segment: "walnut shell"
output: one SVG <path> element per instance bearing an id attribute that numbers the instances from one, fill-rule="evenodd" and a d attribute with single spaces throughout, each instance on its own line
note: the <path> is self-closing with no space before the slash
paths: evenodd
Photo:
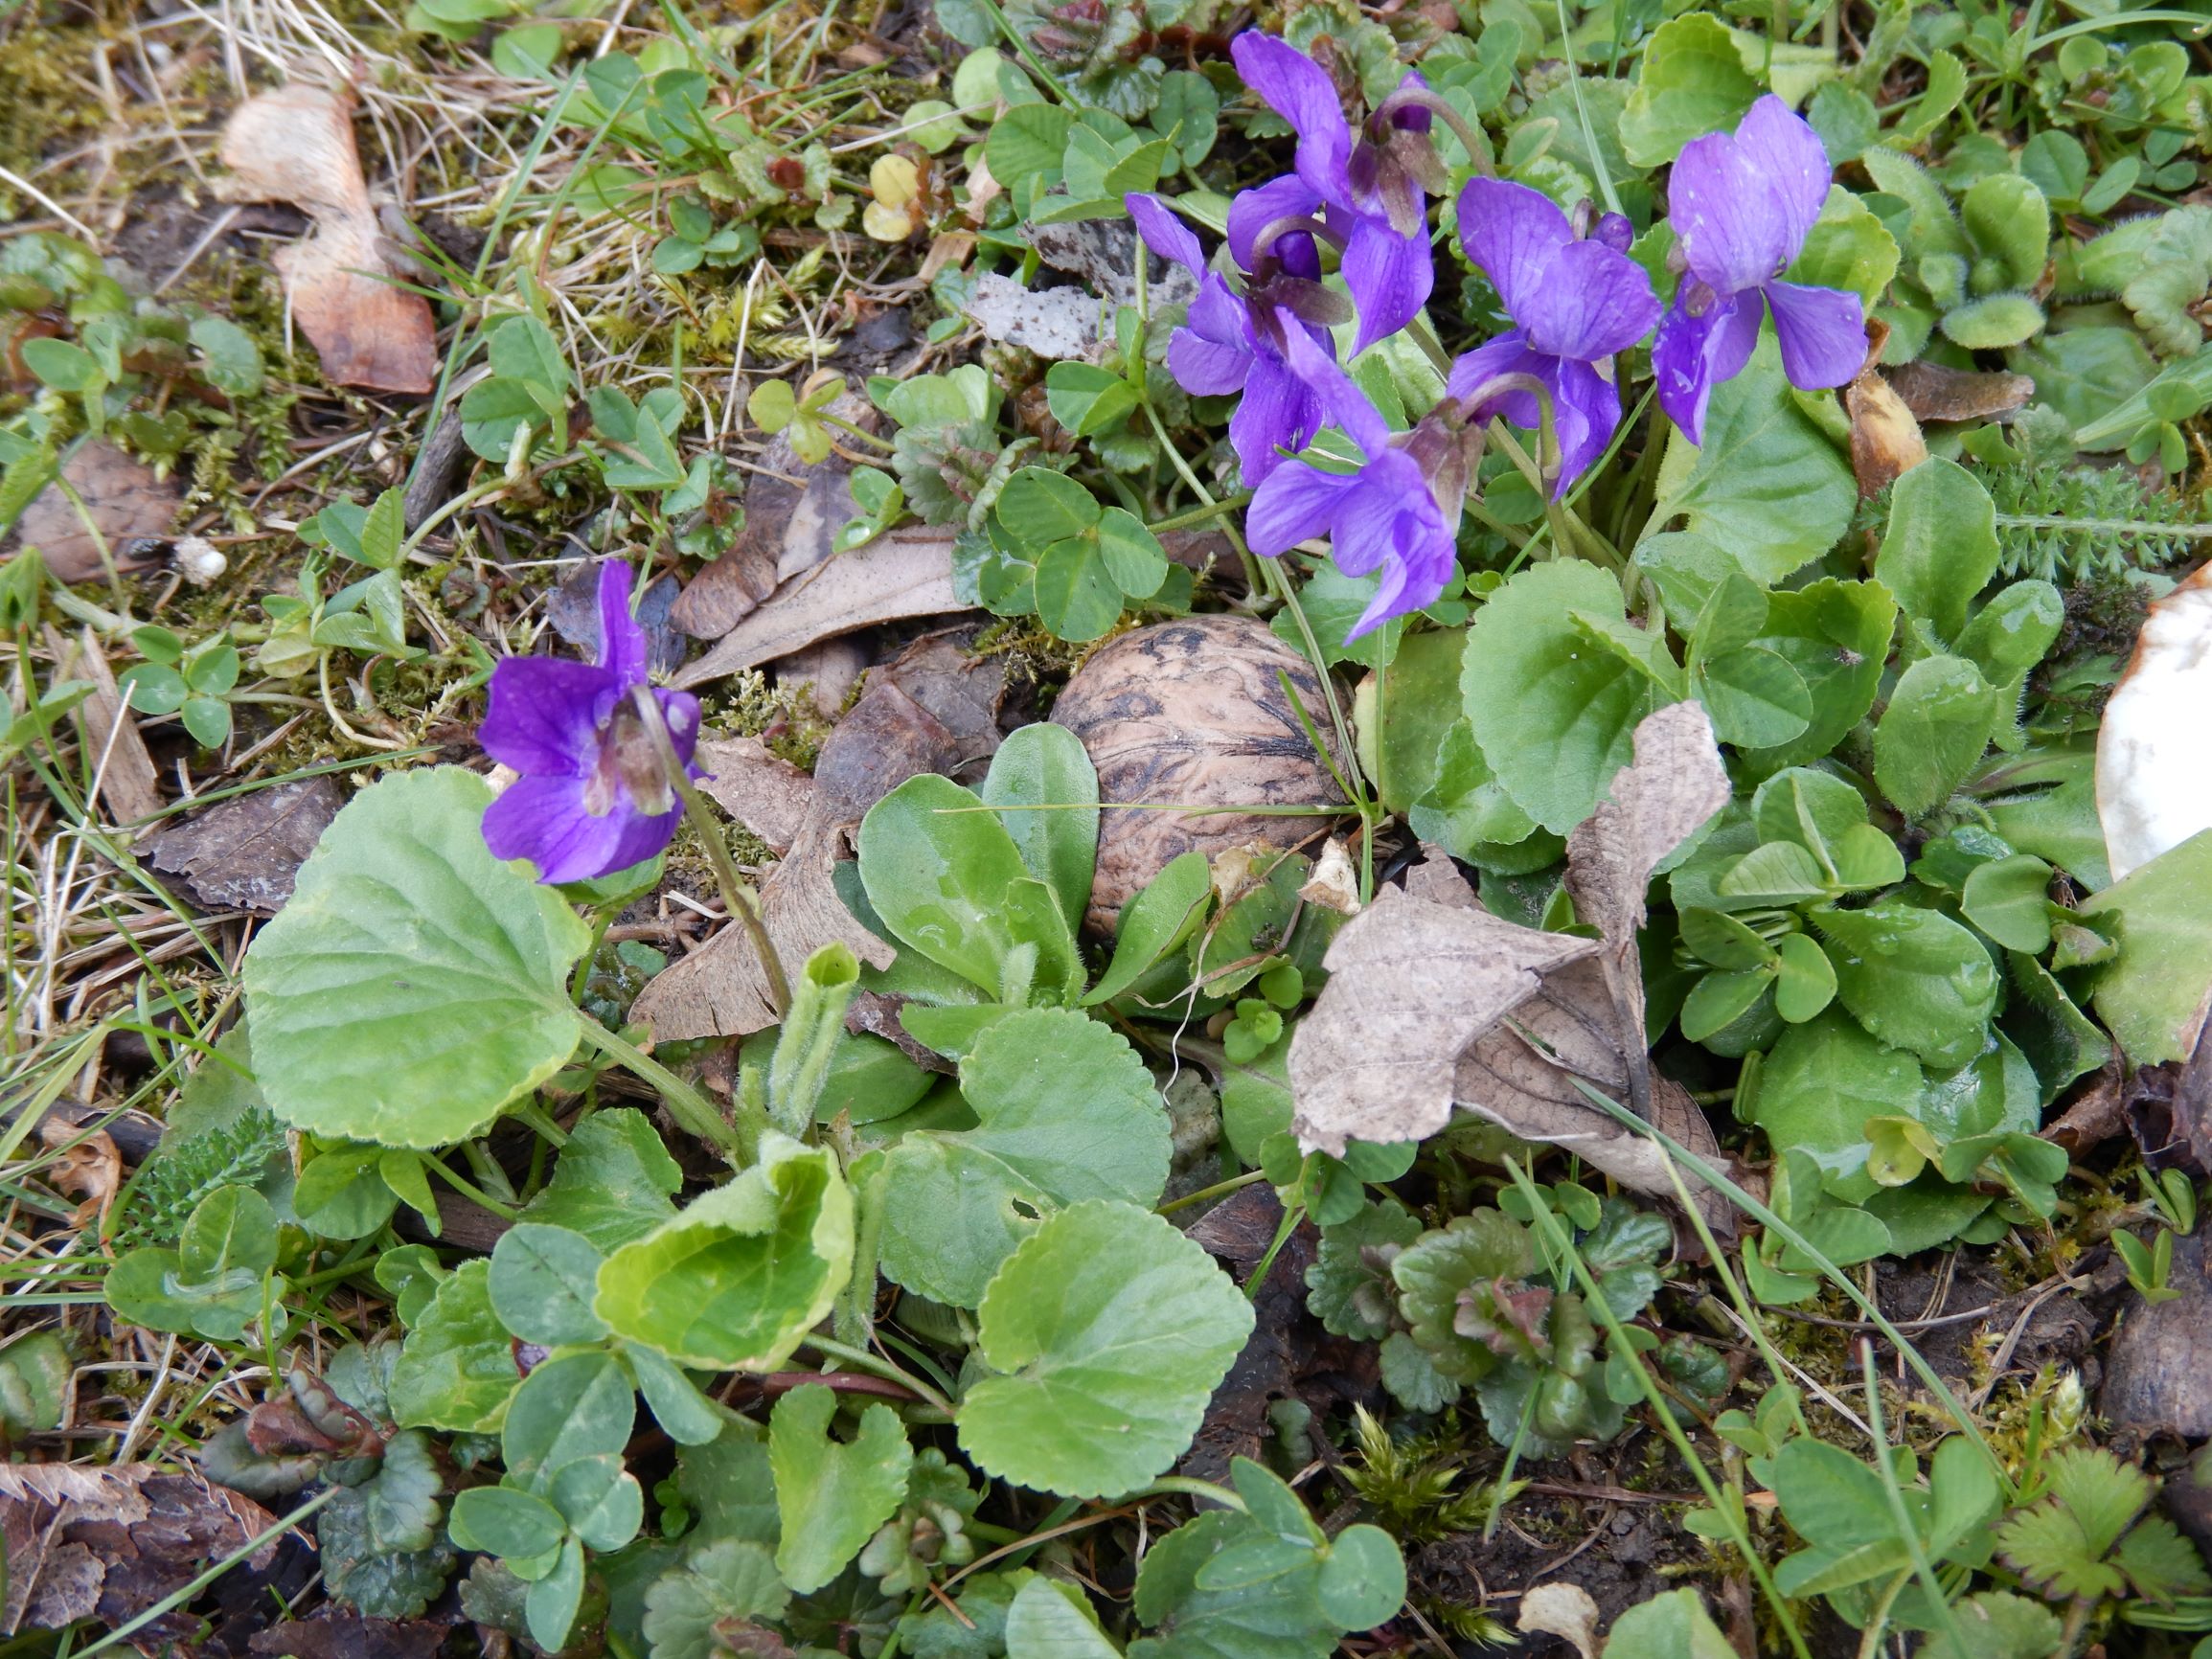
<path id="1" fill-rule="evenodd" d="M 1254 840 L 1288 848 L 1313 837 L 1328 826 L 1320 816 L 1195 815 L 1142 809 L 1110 809 L 1115 802 L 1176 802 L 1197 807 L 1314 805 L 1343 800 L 1283 691 L 1278 670 L 1286 673 L 1317 730 L 1328 731 L 1324 693 L 1309 662 L 1255 620 L 1216 614 L 1153 625 L 1111 641 L 1083 666 L 1062 691 L 1051 716 L 1082 740 L 1098 773 L 1103 804 L 1098 858 L 1087 924 L 1110 935 L 1121 906 L 1173 859 L 1193 849 L 1213 856 Z"/>

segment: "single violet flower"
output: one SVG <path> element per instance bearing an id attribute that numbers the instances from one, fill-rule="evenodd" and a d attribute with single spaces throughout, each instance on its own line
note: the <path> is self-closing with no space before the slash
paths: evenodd
<path id="1" fill-rule="evenodd" d="M 527 858 L 536 865 L 541 882 L 556 884 L 597 877 L 643 861 L 667 847 L 682 812 L 642 699 L 652 698 L 676 756 L 689 774 L 700 725 L 697 700 L 691 693 L 651 688 L 647 681 L 648 642 L 629 611 L 630 569 L 612 558 L 601 566 L 599 588 L 601 638 L 595 665 L 548 657 L 507 657 L 497 664 L 490 678 L 489 707 L 477 739 L 489 756 L 521 774 L 488 808 L 483 826 L 487 846 L 499 859 Z"/>
<path id="2" fill-rule="evenodd" d="M 1660 406 L 1693 443 L 1699 442 L 1711 389 L 1741 372 L 1755 348 L 1762 315 L 1771 310 L 1786 375 L 1800 390 L 1827 389 L 1850 382 L 1863 365 L 1866 348 L 1861 300 L 1853 292 L 1784 283 L 1779 278 L 1800 252 L 1828 194 L 1832 170 L 1817 134 L 1770 93 L 1756 101 L 1733 136 L 1715 132 L 1687 144 L 1674 166 L 1668 186 L 1669 213 L 1684 280 L 1654 341 L 1653 360 Z"/>
<path id="3" fill-rule="evenodd" d="M 1363 124 L 1356 141 L 1329 72 L 1288 42 L 1257 31 L 1244 31 L 1230 42 L 1238 74 L 1295 130 L 1298 140 L 1293 173 L 1241 195 L 1231 209 L 1228 227 L 1231 249 L 1240 263 L 1250 269 L 1255 241 L 1266 226 L 1327 210 L 1329 223 L 1342 241 L 1341 272 L 1357 307 L 1359 323 L 1354 354 L 1402 328 L 1420 312 L 1434 286 L 1425 196 L 1444 193 L 1448 182 L 1429 138 L 1437 102 L 1418 73 L 1408 72 L 1400 87 Z"/>
<path id="4" fill-rule="evenodd" d="M 1587 239 L 1578 238 L 1566 214 L 1538 190 L 1510 181 L 1477 176 L 1469 182 L 1458 202 L 1459 234 L 1470 259 L 1487 274 L 1515 328 L 1456 360 L 1448 382 L 1451 396 L 1468 403 L 1467 417 L 1479 422 L 1497 413 L 1523 429 L 1541 426 L 1541 406 L 1533 389 L 1513 384 L 1485 391 L 1501 376 L 1531 376 L 1548 391 L 1560 458 L 1554 499 L 1605 452 L 1621 419 L 1621 403 L 1609 358 L 1638 342 L 1659 318 L 1660 308 L 1645 270 L 1626 255 L 1630 227 L 1619 215 L 1605 215 Z"/>
<path id="5" fill-rule="evenodd" d="M 1471 466 L 1448 403 L 1407 434 L 1393 436 L 1379 412 L 1338 365 L 1295 330 L 1287 338 L 1289 367 L 1319 396 L 1328 416 L 1360 448 L 1364 462 L 1354 474 L 1328 473 L 1300 459 L 1286 460 L 1258 487 L 1246 512 L 1246 534 L 1253 553 L 1276 557 L 1304 540 L 1325 534 L 1331 538 L 1333 562 L 1345 574 L 1358 578 L 1381 568 L 1380 590 L 1347 635 L 1347 644 L 1390 619 L 1421 609 L 1435 601 L 1454 575 L 1456 531 Z"/>
<path id="6" fill-rule="evenodd" d="M 1291 372 L 1285 354 L 1287 334 L 1303 331 L 1322 352 L 1334 352 L 1325 325 L 1349 316 L 1340 299 L 1321 287 L 1318 253 L 1309 233 L 1292 230 L 1275 238 L 1245 267 L 1244 292 L 1239 293 L 1222 275 L 1208 268 L 1197 238 L 1158 197 L 1137 192 L 1124 200 L 1146 244 L 1154 254 L 1188 270 L 1199 284 L 1185 322 L 1169 336 L 1168 367 L 1183 390 L 1201 396 L 1243 394 L 1228 427 L 1245 483 L 1255 486 L 1268 475 L 1288 451 L 1304 448 L 1325 422 L 1321 399 Z"/>

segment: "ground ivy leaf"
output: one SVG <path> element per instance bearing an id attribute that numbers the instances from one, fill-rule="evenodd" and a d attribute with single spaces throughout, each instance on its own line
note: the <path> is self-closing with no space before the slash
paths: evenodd
<path id="1" fill-rule="evenodd" d="M 1774 584 L 1829 549 L 1847 527 L 1858 495 L 1852 474 L 1834 445 L 1792 398 L 1773 339 L 1764 337 L 1745 372 L 1713 391 L 1701 446 L 1690 445 L 1678 431 L 1670 437 L 1657 482 L 1658 502 L 1650 522 L 1655 530 L 1685 517 L 1687 529 L 1726 553 L 1743 574 L 1764 586 Z"/>
<path id="2" fill-rule="evenodd" d="M 564 1227 L 582 1235 L 602 1251 L 612 1251 L 645 1235 L 676 1213 L 669 1197 L 681 1187 L 681 1171 L 647 1115 L 632 1108 L 604 1109 L 579 1125 L 560 1152 L 550 1184 L 520 1211 L 521 1220 Z"/>
<path id="3" fill-rule="evenodd" d="M 827 1585 L 862 1548 L 877 1529 L 897 1511 L 905 1494 L 912 1455 L 902 1424 L 889 1406 L 871 1402 L 861 1414 L 858 1434 L 848 1443 L 829 1432 L 837 1409 L 837 1395 L 827 1386 L 807 1383 L 778 1400 L 770 1420 L 768 1447 L 783 1532 L 774 1557 L 779 1573 L 792 1589 L 804 1595 Z"/>
<path id="4" fill-rule="evenodd" d="M 982 1033 L 961 1062 L 961 1090 L 979 1121 L 972 1130 L 917 1130 L 890 1149 L 880 1262 L 887 1278 L 950 1307 L 974 1307 L 998 1266 L 1044 1215 L 1083 1198 L 1119 1198 L 1147 1208 L 1156 1202 L 1167 1179 L 1171 1155 L 1170 1125 L 1152 1077 L 1127 1040 L 1105 1025 L 1071 1011 L 1033 1010 L 1011 1013 Z"/>
<path id="5" fill-rule="evenodd" d="M 1646 46 L 1636 83 L 1619 119 L 1619 136 L 1626 159 L 1639 170 L 1671 163 L 1689 141 L 1710 132 L 1731 129 L 1759 95 L 1760 84 L 1746 72 L 1726 23 L 1706 14 L 1689 14 L 1661 25 Z"/>
<path id="6" fill-rule="evenodd" d="M 1135 1489 L 1168 1468 L 1191 1443 L 1210 1397 L 1252 1329 L 1252 1306 L 1200 1248 L 1162 1218 L 1132 1205 L 1093 1199 L 1053 1215 L 1007 1259 L 990 1284 L 980 1307 L 980 1356 L 996 1372 L 969 1389 L 957 1419 L 961 1445 L 986 1472 L 1016 1484 L 1073 1496 L 1099 1496 Z"/>
<path id="7" fill-rule="evenodd" d="M 763 1136 L 760 1161 L 642 1238 L 617 1250 L 600 1268 L 595 1311 L 617 1334 L 655 1348 L 679 1364 L 711 1369 L 773 1370 L 795 1350 L 806 1331 L 827 1316 L 851 1273 L 855 1239 L 853 1200 L 832 1154 L 769 1131 Z"/>
<path id="8" fill-rule="evenodd" d="M 1836 971 L 1837 994 L 1845 1009 L 1881 1041 L 1911 1051 L 1928 1065 L 1948 1069 L 1965 1064 L 1983 1050 L 1999 988 L 1999 974 L 1986 948 L 1965 928 L 1938 913 L 1893 898 L 1856 912 L 1824 906 L 1813 915 Z"/>
<path id="9" fill-rule="evenodd" d="M 1818 1165 L 1824 1189 L 1848 1202 L 1859 1202 L 1875 1194 L 1878 1186 L 1866 1171 L 1869 1146 L 1863 1125 L 1872 1117 L 1913 1115 L 1923 1088 L 1921 1068 L 1911 1055 L 1885 1046 L 1842 1013 L 1833 1009 L 1809 1022 L 1787 1030 L 1770 1052 L 1759 1077 L 1752 1114 L 1777 1154 L 1803 1151 Z"/>
<path id="10" fill-rule="evenodd" d="M 497 1432 L 521 1375 L 515 1362 L 510 1335 L 493 1307 L 489 1289 L 490 1261 L 480 1259 L 462 1262 L 441 1284 L 416 1327 L 408 1333 L 389 1384 L 390 1407 L 396 1422 L 467 1432 Z"/>
<path id="11" fill-rule="evenodd" d="M 495 860 L 485 846 L 480 822 L 491 794 L 481 779 L 459 767 L 442 766 L 389 776 L 353 798 L 326 830 L 283 912 L 257 934 L 242 977 L 257 1076 L 273 1111 L 288 1124 L 325 1135 L 424 1150 L 478 1133 L 512 1100 L 553 1075 L 577 1046 L 578 1019 L 565 992 L 568 970 L 589 943 L 589 932 L 558 895 L 531 880 L 522 865 Z"/>
<path id="12" fill-rule="evenodd" d="M 1563 835 L 1588 814 L 1608 782 L 1630 760 L 1633 728 L 1649 714 L 1678 697 L 1678 688 L 1622 652 L 1600 648 L 1590 637 L 1597 618 L 1621 634 L 1637 633 L 1622 615 L 1619 584 L 1608 573 L 1580 560 L 1557 560 L 1526 569 L 1507 581 L 1478 611 L 1471 631 L 1460 683 L 1467 715 L 1485 760 L 1508 794 L 1541 826 Z"/>
<path id="13" fill-rule="evenodd" d="M 1445 1228 L 1427 1233 L 1396 1257 L 1390 1267 L 1414 1341 L 1429 1357 L 1440 1375 L 1455 1382 L 1473 1381 L 1494 1369 L 1497 1355 L 1485 1342 L 1460 1334 L 1456 1328 L 1460 1292 L 1475 1284 L 1520 1279 L 1533 1269 L 1533 1258 L 1527 1232 L 1510 1217 L 1494 1209 L 1453 1218 Z"/>
<path id="14" fill-rule="evenodd" d="M 1305 1270 L 1309 1309 L 1334 1334 L 1380 1342 L 1392 1329 L 1393 1300 L 1388 1260 L 1400 1249 L 1412 1243 L 1422 1233 L 1421 1221 L 1394 1199 L 1366 1204 L 1349 1220 L 1322 1229 L 1315 1261 Z"/>
<path id="15" fill-rule="evenodd" d="M 718 1659 L 731 1651 L 720 1639 L 721 1630 L 756 1620 L 781 1618 L 791 1596 L 776 1571 L 769 1550 L 764 1544 L 722 1538 L 692 1550 L 679 1566 L 662 1575 L 646 1592 L 643 1629 L 654 1659 Z"/>

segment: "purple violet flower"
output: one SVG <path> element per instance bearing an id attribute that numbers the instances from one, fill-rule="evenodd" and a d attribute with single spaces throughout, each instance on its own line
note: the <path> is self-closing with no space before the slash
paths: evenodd
<path id="1" fill-rule="evenodd" d="M 596 665 L 547 657 L 507 657 L 496 665 L 490 683 L 490 704 L 477 739 L 489 755 L 522 775 L 489 807 L 484 821 L 485 841 L 495 857 L 532 859 L 542 882 L 556 884 L 597 877 L 643 861 L 667 847 L 682 813 L 638 700 L 642 693 L 654 698 L 677 757 L 689 772 L 701 720 L 696 696 L 648 687 L 646 635 L 629 611 L 630 569 L 611 558 L 601 566 L 599 591 L 601 639 Z"/>
<path id="2" fill-rule="evenodd" d="M 1468 400 L 1501 375 L 1530 375 L 1548 389 L 1562 459 L 1555 499 L 1605 451 L 1619 422 L 1622 404 L 1608 359 L 1638 342 L 1659 318 L 1660 308 L 1645 270 L 1625 255 L 1630 228 L 1617 214 L 1603 216 L 1588 239 L 1578 239 L 1566 214 L 1541 193 L 1519 183 L 1477 176 L 1467 185 L 1458 202 L 1459 234 L 1470 259 L 1487 274 L 1515 328 L 1456 360 L 1448 382 L 1451 397 Z M 1540 426 L 1540 402 L 1530 389 L 1511 387 L 1481 396 L 1467 411 L 1478 422 L 1497 413 L 1523 429 Z"/>
<path id="3" fill-rule="evenodd" d="M 1229 242 L 1239 263 L 1250 269 L 1255 242 L 1265 226 L 1327 209 L 1329 226 L 1342 239 L 1341 271 L 1357 306 L 1359 325 L 1354 354 L 1402 328 L 1419 313 L 1433 288 L 1433 268 L 1425 212 L 1426 193 L 1443 193 L 1446 176 L 1430 143 L 1432 109 L 1402 95 L 1426 95 L 1426 84 L 1416 72 L 1364 123 L 1357 143 L 1329 73 L 1281 38 L 1245 30 L 1231 41 L 1232 56 L 1242 79 L 1291 125 L 1298 137 L 1294 173 L 1240 195 L 1229 212 Z"/>
<path id="4" fill-rule="evenodd" d="M 1246 534 L 1253 552 L 1276 557 L 1300 542 L 1326 533 L 1332 540 L 1332 557 L 1339 571 L 1356 578 L 1382 568 L 1380 589 L 1347 636 L 1347 644 L 1387 620 L 1420 609 L 1436 600 L 1455 572 L 1455 536 L 1468 473 L 1457 440 L 1426 420 L 1413 432 L 1394 439 L 1381 417 L 1340 367 L 1296 330 L 1288 336 L 1288 365 L 1318 396 L 1329 417 L 1354 441 L 1366 460 L 1354 474 L 1325 473 L 1302 459 L 1286 460 L 1258 487 L 1246 512 Z"/>
<path id="5" fill-rule="evenodd" d="M 1800 390 L 1841 386 L 1859 374 L 1866 350 L 1861 303 L 1857 293 L 1784 283 L 1778 278 L 1801 251 L 1830 190 L 1831 167 L 1817 134 L 1770 93 L 1756 101 L 1733 136 L 1714 132 L 1686 145 L 1669 176 L 1669 215 L 1685 278 L 1654 342 L 1653 360 L 1660 406 L 1693 443 L 1699 443 L 1711 389 L 1741 372 L 1755 348 L 1762 315 L 1771 309 L 1786 375 Z"/>
<path id="6" fill-rule="evenodd" d="M 1246 267 L 1246 293 L 1239 294 L 1220 274 L 1208 269 L 1197 239 L 1155 195 L 1130 193 L 1124 200 L 1147 246 L 1156 255 L 1186 269 L 1199 284 L 1185 324 L 1172 331 L 1168 365 L 1181 388 L 1200 397 L 1243 393 L 1228 428 L 1244 480 L 1255 487 L 1284 459 L 1278 449 L 1303 449 L 1325 422 L 1320 398 L 1291 372 L 1284 352 L 1287 333 L 1303 331 L 1323 352 L 1334 350 L 1322 322 L 1342 317 L 1341 301 L 1319 286 L 1319 261 L 1310 235 L 1293 232 L 1279 237 Z"/>

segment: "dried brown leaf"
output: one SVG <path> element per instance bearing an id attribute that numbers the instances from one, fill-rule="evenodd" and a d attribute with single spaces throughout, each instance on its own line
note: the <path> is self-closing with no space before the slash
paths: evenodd
<path id="1" fill-rule="evenodd" d="M 1476 909 L 1451 909 L 1386 889 L 1368 909 L 1343 925 L 1324 957 L 1331 978 L 1319 1001 L 1297 1027 L 1288 1060 L 1294 1102 L 1293 1125 L 1304 1144 L 1340 1155 L 1348 1139 L 1383 1143 L 1423 1139 L 1443 1129 L 1451 1116 L 1458 1056 L 1539 991 L 1541 975 L 1597 952 L 1597 942 L 1525 928 Z"/>
<path id="2" fill-rule="evenodd" d="M 45 637 L 58 666 L 58 678 L 89 678 L 97 688 L 74 715 L 88 758 L 97 768 L 101 797 L 113 823 L 125 826 L 150 819 L 164 808 L 158 774 L 130 710 L 125 706 L 115 676 L 96 633 L 87 625 L 75 646 L 67 645 L 58 633 L 48 627 Z"/>
<path id="3" fill-rule="evenodd" d="M 230 193 L 242 199 L 289 201 L 310 216 L 315 228 L 305 240 L 278 252 L 274 261 L 284 280 L 291 313 L 318 352 L 326 378 L 333 384 L 403 394 L 429 393 L 437 362 L 434 321 L 425 299 L 395 285 L 360 165 L 351 122 L 351 100 L 321 88 L 295 83 L 252 99 L 233 114 L 224 131 L 220 159 L 236 175 Z"/>
<path id="4" fill-rule="evenodd" d="M 104 1130 L 84 1131 L 50 1115 L 39 1124 L 40 1143 L 55 1155 L 45 1170 L 45 1180 L 55 1191 L 82 1199 L 77 1216 L 77 1225 L 103 1219 L 121 1185 L 124 1162 L 114 1139 Z"/>
<path id="5" fill-rule="evenodd" d="M 54 577 L 65 584 L 101 579 L 107 568 L 101 556 L 103 542 L 119 574 L 143 569 L 160 561 L 159 543 L 146 544 L 168 534 L 182 496 L 181 486 L 103 439 L 84 443 L 61 465 L 58 483 L 49 483 L 23 511 L 15 525 L 18 544 L 37 547 Z"/>
<path id="6" fill-rule="evenodd" d="M 1924 360 L 1881 370 L 1882 376 L 1909 412 L 1919 421 L 1951 421 L 2001 420 L 2018 412 L 2035 394 L 2036 384 L 2032 377 L 2010 373 L 1954 369 Z"/>
<path id="7" fill-rule="evenodd" d="M 1636 935 L 1646 918 L 1647 891 L 1653 873 L 1664 859 L 1727 804 L 1731 789 L 1709 719 L 1700 703 L 1691 700 L 1661 708 L 1640 722 L 1633 735 L 1633 760 L 1612 779 L 1608 796 L 1569 836 L 1566 885 L 1581 921 L 1597 926 L 1605 943 L 1606 978 L 1619 1014 L 1618 1046 L 1630 1058 L 1627 1080 L 1638 1114 L 1649 1117 L 1648 1065 L 1644 1057 L 1644 995 Z"/>
<path id="8" fill-rule="evenodd" d="M 969 298 L 961 308 L 993 341 L 1015 345 L 1047 359 L 1087 359 L 1100 350 L 1106 308 L 1099 299 L 1079 286 L 1034 290 L 1006 275 L 987 272 L 977 277 Z"/>
<path id="9" fill-rule="evenodd" d="M 452 1627 L 433 1620 L 393 1621 L 368 1618 L 327 1605 L 311 1619 L 279 1624 L 251 1637 L 250 1651 L 262 1659 L 434 1659 Z"/>
<path id="10" fill-rule="evenodd" d="M 952 535 L 931 527 L 910 527 L 893 531 L 862 547 L 837 557 L 784 583 L 759 608 L 743 618 L 706 653 L 673 677 L 674 686 L 687 688 L 791 654 L 818 641 L 888 621 L 955 612 L 967 608 L 954 592 L 951 572 Z"/>
<path id="11" fill-rule="evenodd" d="M 1517 1611 L 1516 1627 L 1523 1632 L 1554 1635 L 1572 1646 L 1582 1659 L 1597 1659 L 1597 1629 L 1601 1613 L 1593 1598 L 1579 1584 L 1558 1581 L 1535 1585 L 1522 1593 Z"/>
<path id="12" fill-rule="evenodd" d="M 757 738 L 707 736 L 698 740 L 696 762 L 705 773 L 697 785 L 736 821 L 780 854 L 788 851 L 812 807 L 816 789 L 812 777 L 770 752 Z"/>
<path id="13" fill-rule="evenodd" d="M 261 916 L 274 915 L 290 897 L 298 870 L 345 802 L 343 793 L 332 778 L 321 777 L 260 789 L 217 803 L 148 839 L 145 858 L 158 872 L 177 878 L 196 904 L 208 911 L 241 910 Z"/>
<path id="14" fill-rule="evenodd" d="M 1845 388 L 1844 402 L 1850 420 L 1850 455 L 1860 497 L 1871 498 L 1928 455 L 1917 420 L 1901 397 L 1880 374 L 1868 368 Z"/>
<path id="15" fill-rule="evenodd" d="M 209 1563 L 237 1550 L 274 1525 L 275 1517 L 252 1500 L 189 1474 L 137 1463 L 98 1468 L 59 1465 L 0 1465 L 0 1534 L 7 1547 L 6 1595 L 0 1631 L 11 1635 L 27 1628 L 57 1629 L 94 1617 L 113 1628 L 151 1607 L 197 1576 Z M 147 1652 L 193 1633 L 199 1621 L 173 1611 L 147 1625 L 136 1638 Z M 277 1553 L 273 1539 L 248 1557 L 248 1566 L 265 1568 Z"/>

